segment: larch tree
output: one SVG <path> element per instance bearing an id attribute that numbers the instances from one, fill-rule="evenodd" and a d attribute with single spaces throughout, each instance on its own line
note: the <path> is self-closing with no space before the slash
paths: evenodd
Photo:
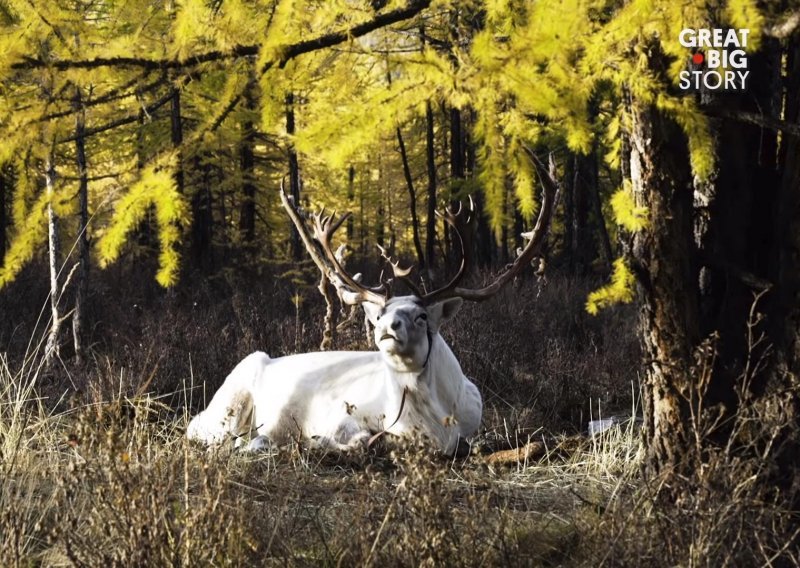
<path id="1" fill-rule="evenodd" d="M 255 186 L 256 178 L 273 187 L 290 171 L 292 191 L 299 200 L 299 166 L 303 172 L 303 198 L 358 212 L 346 233 L 363 253 L 367 242 L 401 242 L 429 266 L 437 255 L 434 210 L 479 188 L 482 219 L 504 251 L 537 210 L 535 156 L 555 151 L 571 178 L 569 234 L 575 252 L 583 250 L 592 211 L 606 262 L 613 267 L 609 284 L 588 296 L 590 312 L 639 296 L 641 332 L 647 365 L 642 391 L 648 463 L 652 472 L 688 472 L 687 450 L 697 439 L 697 409 L 714 407 L 726 425 L 741 408 L 772 401 L 796 421 L 798 402 L 796 379 L 800 363 L 796 145 L 798 48 L 795 31 L 785 13 L 761 9 L 753 0 L 668 2 L 664 0 L 591 1 L 405 2 L 244 1 L 163 3 L 146 0 L 80 4 L 81 11 L 9 0 L 0 3 L 0 46 L 6 55 L 0 64 L 0 133 L 7 142 L 0 150 L 0 165 L 13 164 L 14 176 L 4 176 L 13 227 L 0 275 L 0 287 L 10 281 L 46 241 L 49 212 L 59 214 L 71 239 L 89 230 L 101 266 L 119 258 L 142 222 L 153 215 L 159 243 L 158 283 L 169 287 L 178 281 L 181 244 L 190 225 L 198 243 L 209 242 L 213 223 L 226 244 L 253 243 L 260 217 L 273 240 L 292 241 L 275 200 Z M 677 89 L 678 75 L 692 55 L 677 41 L 681 30 L 724 26 L 751 29 L 751 54 L 761 62 L 749 98 L 694 96 Z M 599 155 L 618 186 L 608 202 L 622 237 L 619 258 L 612 259 L 599 194 Z M 763 330 L 777 351 L 769 361 L 764 344 L 741 339 Z M 751 312 L 752 294 L 767 291 L 757 309 L 767 312 L 766 324 Z M 422 185 L 428 187 L 425 214 L 416 216 L 417 198 Z M 713 358 L 713 380 L 696 371 L 706 357 Z M 49 155 L 62 183 L 45 174 Z M 757 176 L 736 168 L 745 163 L 758 163 Z M 713 430 L 716 443 L 730 435 L 727 426 Z M 427 225 L 424 252 L 418 223 Z"/>
<path id="2" fill-rule="evenodd" d="M 797 255 L 780 256 L 796 229 L 784 212 L 787 187 L 779 180 L 790 174 L 790 162 L 778 166 L 780 157 L 794 142 L 791 91 L 780 89 L 782 47 L 763 35 L 764 16 L 754 2 L 694 2 L 680 6 L 665 2 L 630 2 L 601 26 L 586 50 L 586 68 L 596 70 L 617 89 L 619 123 L 611 126 L 618 141 L 614 151 L 625 172 L 624 186 L 612 201 L 618 220 L 631 231 L 625 262 L 616 266 L 614 282 L 590 299 L 590 309 L 609 299 L 630 298 L 630 282 L 636 281 L 640 299 L 640 327 L 647 367 L 642 389 L 648 470 L 674 480 L 702 474 L 715 448 L 734 447 L 736 452 L 769 461 L 769 482 L 787 488 L 796 469 L 798 398 L 797 375 L 788 370 L 797 364 L 785 341 L 799 332 L 786 314 L 796 312 L 796 288 L 780 276 L 798 273 Z M 707 28 L 749 29 L 749 55 L 755 62 L 747 93 L 704 94 L 696 98 L 677 89 L 679 73 L 688 66 L 692 53 L 677 41 L 681 30 Z M 770 119 L 746 125 L 753 104 Z M 736 426 L 747 420 L 762 422 L 754 431 Z M 775 130 L 784 130 L 779 145 Z M 681 484 L 667 484 L 677 491 Z"/>

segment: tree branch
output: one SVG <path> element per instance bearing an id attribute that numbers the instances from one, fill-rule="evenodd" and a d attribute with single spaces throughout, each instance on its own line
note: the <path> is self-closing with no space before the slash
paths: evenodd
<path id="1" fill-rule="evenodd" d="M 750 124 L 776 131 L 779 131 L 796 136 L 800 136 L 800 124 L 796 124 L 768 116 L 744 111 L 729 111 L 713 109 L 704 109 L 707 114 L 712 117 L 729 119 L 744 123 Z"/>
<path id="2" fill-rule="evenodd" d="M 83 108 L 89 108 L 110 102 L 148 93 L 155 90 L 166 82 L 166 78 L 162 77 L 132 91 L 129 90 L 141 80 L 151 73 L 151 71 L 146 71 L 134 79 L 98 97 L 86 100 L 83 104 Z M 33 120 L 32 123 L 43 122 L 72 115 L 79 112 L 71 108 L 69 109 L 55 112 L 43 115 Z"/>
<path id="3" fill-rule="evenodd" d="M 128 124 L 138 121 L 141 113 L 137 113 L 125 116 L 102 125 L 84 130 L 83 137 L 85 138 Z M 173 88 L 170 91 L 150 105 L 144 108 L 145 112 L 149 115 L 170 101 L 173 96 Z M 75 141 L 77 136 L 76 134 L 68 137 L 58 140 L 59 144 Z M 185 75 L 180 84 L 175 87 L 179 89 L 188 82 L 189 77 Z"/>
<path id="4" fill-rule="evenodd" d="M 32 57 L 26 57 L 22 60 L 11 64 L 11 68 L 16 70 L 51 69 L 58 70 L 81 69 L 91 69 L 103 67 L 135 67 L 152 70 L 184 69 L 210 62 L 258 55 L 260 45 L 239 45 L 228 51 L 215 50 L 180 59 L 151 59 L 135 57 L 98 57 L 86 60 L 69 60 L 49 61 Z M 278 60 L 265 63 L 261 71 L 262 73 L 276 64 L 282 68 L 289 61 L 297 56 L 336 45 L 349 39 L 359 37 L 381 28 L 413 17 L 430 5 L 430 0 L 410 0 L 406 6 L 381 14 L 370 20 L 347 29 L 334 32 L 312 39 L 290 44 L 284 48 Z"/>
<path id="5" fill-rule="evenodd" d="M 412 0 L 404 7 L 393 10 L 377 16 L 372 20 L 356 25 L 349 29 L 330 33 L 312 40 L 303 41 L 289 46 L 283 51 L 282 56 L 278 62 L 280 68 L 283 68 L 288 61 L 300 55 L 333 46 L 343 42 L 350 38 L 360 37 L 378 29 L 412 18 L 430 5 L 430 0 Z M 267 62 L 262 69 L 262 73 L 271 67 L 276 62 Z"/>
<path id="6" fill-rule="evenodd" d="M 292 59 L 301 55 L 336 45 L 345 41 L 349 38 L 356 38 L 381 28 L 413 17 L 430 5 L 430 0 L 411 0 L 406 7 L 400 8 L 378 16 L 372 20 L 345 30 L 325 35 L 315 39 L 292 44 L 283 50 L 279 59 L 265 62 L 259 71 L 259 77 L 277 64 L 281 69 Z M 207 130 L 214 133 L 227 117 L 236 107 L 242 98 L 242 93 L 237 93 L 217 115 Z"/>
<path id="7" fill-rule="evenodd" d="M 765 35 L 780 39 L 784 39 L 792 35 L 800 25 L 800 11 L 793 11 L 782 15 L 774 21 L 765 25 L 763 32 Z"/>

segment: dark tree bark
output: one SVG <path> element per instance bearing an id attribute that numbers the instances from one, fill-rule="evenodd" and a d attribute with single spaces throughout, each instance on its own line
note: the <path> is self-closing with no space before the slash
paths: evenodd
<path id="1" fill-rule="evenodd" d="M 614 255 L 605 219 L 602 208 L 602 198 L 600 190 L 599 175 L 590 196 L 597 225 L 597 233 L 601 248 L 605 268 L 607 272 L 610 272 Z"/>
<path id="2" fill-rule="evenodd" d="M 436 169 L 435 158 L 434 122 L 432 106 L 429 100 L 426 105 L 426 158 L 428 185 L 427 192 L 427 209 L 426 232 L 425 258 L 427 263 L 428 270 L 431 271 L 435 263 L 435 257 L 434 252 L 436 237 L 436 221 L 437 191 Z"/>
<path id="3" fill-rule="evenodd" d="M 459 202 L 464 196 L 460 193 L 465 180 L 465 167 L 464 136 L 461 111 L 451 106 L 449 110 L 449 142 L 450 184 L 451 191 L 450 200 L 450 206 L 456 211 L 459 206 Z M 458 240 L 455 234 L 455 229 L 446 224 L 443 230 L 445 231 L 449 261 L 457 266 L 464 254 L 462 250 L 457 250 L 457 244 Z M 453 11 L 451 15 L 451 21 L 455 23 L 451 26 L 451 33 L 457 34 L 457 12 Z M 454 194 L 459 191 L 459 195 Z M 474 246 L 471 242 L 469 246 Z"/>
<path id="4" fill-rule="evenodd" d="M 488 219 L 485 213 L 484 199 L 481 191 L 477 191 L 473 196 L 475 209 L 476 227 L 476 234 L 475 243 L 476 253 L 475 257 L 477 266 L 485 268 L 491 265 L 497 246 L 494 235 L 490 228 Z M 474 175 L 476 167 L 476 157 L 474 145 L 471 138 L 468 135 L 469 130 L 467 129 L 464 140 L 465 150 L 465 173 L 469 173 L 470 176 Z M 474 111 L 472 109 L 467 115 L 471 123 L 474 123 Z"/>
<path id="5" fill-rule="evenodd" d="M 185 185 L 184 177 L 183 158 L 181 150 L 181 146 L 183 142 L 183 129 L 181 113 L 181 96 L 179 88 L 173 87 L 171 94 L 170 103 L 171 140 L 173 148 L 178 149 L 178 165 L 175 172 L 175 179 L 177 188 L 180 194 L 184 193 Z"/>
<path id="6" fill-rule="evenodd" d="M 409 195 L 409 204 L 412 221 L 412 228 L 413 240 L 417 257 L 418 266 L 421 271 L 425 266 L 425 258 L 419 233 L 419 225 L 416 202 L 416 194 L 411 173 L 407 154 L 401 130 L 398 126 L 396 133 L 397 133 L 398 145 L 402 161 L 404 175 Z"/>
<path id="7" fill-rule="evenodd" d="M 466 163 L 464 131 L 460 109 L 453 107 L 449 107 L 449 124 L 450 128 L 449 136 L 451 187 L 459 189 L 465 178 L 465 167 Z M 460 40 L 459 19 L 459 13 L 458 8 L 450 9 L 448 30 L 449 40 L 452 46 L 457 46 Z M 457 68 L 458 62 L 453 48 L 451 48 L 448 55 L 452 64 Z M 454 201 L 451 195 L 451 206 L 458 206 Z"/>
<path id="8" fill-rule="evenodd" d="M 12 185 L 11 177 L 9 174 L 9 168 L 3 165 L 0 169 L 0 267 L 4 267 L 4 260 L 7 243 L 6 237 L 7 229 L 7 215 L 6 211 L 7 193 L 10 193 Z"/>
<path id="9" fill-rule="evenodd" d="M 254 80 L 250 80 L 245 88 L 244 96 L 245 102 L 244 106 L 246 115 L 242 125 L 242 137 L 239 150 L 243 200 L 241 204 L 239 230 L 245 243 L 252 243 L 255 237 L 256 201 L 255 166 L 254 152 L 255 136 L 255 130 L 252 118 L 257 108 L 257 103 L 255 90 L 256 84 Z"/>
<path id="10" fill-rule="evenodd" d="M 137 173 L 141 174 L 141 172 L 145 167 L 148 157 L 148 143 L 146 131 L 146 126 L 148 123 L 148 116 L 144 109 L 140 109 L 137 114 L 136 145 L 136 163 Z M 147 248 L 151 247 L 154 241 L 152 218 L 152 208 L 151 206 L 137 229 L 136 238 L 137 243 L 141 246 Z"/>
<path id="11" fill-rule="evenodd" d="M 213 233 L 213 203 L 211 187 L 211 179 L 210 166 L 197 155 L 194 160 L 195 176 L 199 177 L 193 194 L 191 203 L 193 215 L 192 232 L 192 256 L 195 266 L 205 273 L 213 270 L 214 264 L 212 247 Z"/>
<path id="12" fill-rule="evenodd" d="M 354 165 L 350 165 L 348 172 L 348 189 L 347 193 L 348 205 L 348 210 L 351 211 L 354 209 L 355 190 L 355 176 L 356 174 Z M 346 225 L 346 232 L 348 243 L 352 243 L 354 236 L 354 216 L 352 215 L 348 217 Z"/>
<path id="13" fill-rule="evenodd" d="M 300 202 L 300 177 L 297 153 L 291 140 L 288 147 L 290 194 L 293 199 L 295 204 L 299 206 Z M 295 124 L 294 93 L 289 93 L 286 97 L 286 127 L 287 133 L 291 138 L 295 133 Z M 304 251 L 299 234 L 293 224 L 291 227 L 291 239 L 290 244 L 292 257 L 296 262 L 303 258 Z"/>
<path id="14" fill-rule="evenodd" d="M 380 247 L 385 247 L 386 212 L 382 199 L 381 202 L 378 206 L 376 217 L 376 224 L 375 228 L 376 232 L 376 242 Z"/>
<path id="15" fill-rule="evenodd" d="M 796 134 L 785 134 L 779 155 L 780 177 L 774 212 L 774 240 L 776 252 L 770 272 L 776 283 L 778 290 L 769 322 L 772 327 L 777 352 L 773 375 L 773 382 L 778 390 L 786 393 L 789 417 L 795 425 L 800 424 L 800 191 L 800 137 Z M 800 125 L 800 38 L 795 34 L 789 42 L 786 61 L 787 75 L 784 119 L 794 125 Z M 797 431 L 783 431 L 778 441 L 781 451 L 777 457 L 779 476 L 775 481 L 778 486 L 790 487 L 800 467 L 800 442 Z M 798 505 L 796 496 L 794 505 L 796 510 Z"/>
<path id="16" fill-rule="evenodd" d="M 218 188 L 218 198 L 212 204 L 215 202 L 218 209 L 218 218 L 224 221 L 220 225 L 220 231 L 219 235 L 221 244 L 223 248 L 228 248 L 230 241 L 230 236 L 228 232 L 226 223 L 224 222 L 228 217 L 228 212 L 227 201 L 228 192 L 225 188 L 224 182 L 226 177 L 223 168 L 218 165 L 213 165 L 211 169 L 213 176 Z M 268 242 L 268 247 L 272 246 Z"/>
<path id="17" fill-rule="evenodd" d="M 633 238 L 633 257 L 642 296 L 641 322 L 646 361 L 651 361 L 643 391 L 648 462 L 651 471 L 692 475 L 687 453 L 702 461 L 702 453 L 689 451 L 696 447 L 728 442 L 732 421 L 724 421 L 711 433 L 698 431 L 697 407 L 714 408 L 728 418 L 763 395 L 770 382 L 765 370 L 755 377 L 752 364 L 767 352 L 747 336 L 754 293 L 768 288 L 769 268 L 776 242 L 787 242 L 793 223 L 777 214 L 782 233 L 775 236 L 776 162 L 777 136 L 752 125 L 723 120 L 712 125 L 718 144 L 717 172 L 706 182 L 693 187 L 688 165 L 688 152 L 684 136 L 675 125 L 652 107 L 632 101 L 632 127 L 629 134 L 630 172 L 636 203 L 649 209 L 649 226 Z M 727 113 L 756 107 L 766 116 L 779 116 L 782 105 L 774 92 L 780 92 L 780 48 L 767 40 L 761 52 L 752 59 L 752 84 L 746 96 L 729 94 L 712 97 L 704 94 L 706 108 Z M 701 340 L 714 335 L 713 373 L 705 379 L 693 366 Z M 796 207 L 794 172 L 784 169 L 784 180 L 792 189 L 785 194 L 789 202 L 778 205 L 782 213 Z M 791 260 L 777 267 L 796 275 L 797 267 Z M 774 308 L 769 319 L 782 323 L 784 314 Z M 793 298 L 782 309 L 790 313 L 798 298 Z M 755 329 L 756 334 L 767 329 L 762 324 Z M 654 62 L 666 65 L 656 54 Z M 787 105 L 787 113 L 793 113 L 793 105 Z"/>
<path id="18" fill-rule="evenodd" d="M 513 207 L 513 232 L 512 237 L 515 250 L 514 259 L 517 255 L 515 251 L 523 249 L 524 245 L 522 234 L 524 231 L 524 220 L 521 213 L 517 207 Z"/>
<path id="19" fill-rule="evenodd" d="M 590 155 L 572 154 L 567 160 L 565 167 L 565 182 L 563 188 L 564 195 L 565 237 L 564 247 L 567 258 L 567 266 L 570 273 L 585 274 L 596 255 L 596 245 L 589 222 L 589 216 L 590 210 L 598 191 L 598 177 L 596 156 L 593 151 Z M 598 224 L 603 224 L 602 211 L 595 210 L 596 215 L 599 212 Z"/>
<path id="20" fill-rule="evenodd" d="M 773 262 L 772 274 L 778 285 L 779 294 L 775 312 L 786 314 L 776 333 L 779 357 L 778 370 L 800 378 L 800 191 L 800 136 L 788 134 L 784 140 L 779 158 L 781 173 L 779 192 L 774 208 L 774 241 L 777 245 L 777 252 Z M 800 39 L 795 35 L 788 44 L 787 67 L 788 76 L 785 109 L 785 121 L 800 125 Z"/>
<path id="21" fill-rule="evenodd" d="M 575 161 L 573 156 L 568 156 L 565 162 L 562 188 L 564 215 L 564 254 L 566 258 L 567 269 L 569 273 L 574 273 L 575 267 L 574 248 L 574 226 L 573 222 L 575 205 L 574 207 L 575 179 L 576 175 L 575 168 Z"/>
<path id="22" fill-rule="evenodd" d="M 597 180 L 597 166 L 595 154 L 585 155 L 575 155 L 574 206 L 574 214 L 572 220 L 574 238 L 573 243 L 573 256 L 576 270 L 580 275 L 586 272 L 596 253 L 595 243 L 589 225 L 589 211 L 591 200 L 591 195 L 596 192 Z"/>
<path id="23" fill-rule="evenodd" d="M 769 279 L 778 286 L 771 303 L 767 321 L 776 354 L 768 388 L 785 401 L 787 416 L 790 422 L 776 437 L 775 474 L 773 481 L 777 487 L 794 491 L 794 509 L 800 508 L 800 489 L 797 474 L 800 469 L 800 386 L 798 379 L 800 375 L 800 191 L 800 134 L 784 132 L 777 157 L 779 174 L 773 208 L 770 212 L 771 219 L 764 228 L 773 230 L 771 241 L 775 252 L 770 258 Z M 775 102 L 772 116 L 779 117 L 783 107 L 783 118 L 788 124 L 800 125 L 800 38 L 796 33 L 789 41 L 785 52 L 786 70 L 784 100 Z M 781 78 L 779 74 L 765 88 L 780 92 Z M 773 66 L 781 62 L 780 51 L 777 57 L 772 58 Z M 758 185 L 755 190 L 757 195 L 762 186 Z"/>
<path id="24" fill-rule="evenodd" d="M 717 330 L 720 334 L 719 347 L 720 355 L 713 392 L 731 408 L 735 403 L 735 393 L 723 384 L 734 384 L 746 356 L 746 323 L 753 298 L 753 288 L 742 275 L 746 274 L 767 279 L 772 246 L 773 213 L 771 209 L 775 200 L 777 135 L 754 125 L 723 119 L 712 122 L 713 131 L 718 141 L 717 169 L 708 181 L 696 187 L 696 211 L 695 238 L 700 254 L 700 292 L 703 336 Z M 780 93 L 780 74 L 771 77 L 780 67 L 780 48 L 767 39 L 760 53 L 751 56 L 751 75 L 747 96 L 704 95 L 706 109 L 713 113 L 757 110 L 767 116 L 780 114 L 780 98 L 775 99 L 775 93 Z"/>
<path id="25" fill-rule="evenodd" d="M 84 359 L 84 334 L 85 308 L 87 304 L 89 285 L 90 256 L 88 236 L 88 178 L 84 136 L 85 126 L 85 113 L 80 89 L 76 89 L 73 106 L 76 111 L 76 134 L 75 138 L 76 162 L 78 173 L 78 199 L 79 203 L 78 214 L 79 225 L 78 244 L 79 264 L 75 289 L 74 312 L 72 318 L 72 326 L 75 362 L 82 363 Z"/>
<path id="26" fill-rule="evenodd" d="M 465 164 L 464 141 L 461 114 L 460 110 L 456 108 L 450 108 L 449 114 L 450 116 L 450 172 L 453 180 L 457 182 L 465 179 Z"/>
<path id="27" fill-rule="evenodd" d="M 684 466 L 683 455 L 690 442 L 688 420 L 690 412 L 686 396 L 692 391 L 691 356 L 699 338 L 697 297 L 697 288 L 693 270 L 692 211 L 692 189 L 685 137 L 678 127 L 650 105 L 633 100 L 631 109 L 630 154 L 630 170 L 636 204 L 648 208 L 650 221 L 648 227 L 634 236 L 632 255 L 634 268 L 638 276 L 641 300 L 640 321 L 645 360 L 649 362 L 642 390 L 647 462 L 653 473 L 672 470 L 679 473 Z"/>

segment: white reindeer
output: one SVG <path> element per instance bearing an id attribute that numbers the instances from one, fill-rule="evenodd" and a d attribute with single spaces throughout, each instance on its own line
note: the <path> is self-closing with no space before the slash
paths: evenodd
<path id="1" fill-rule="evenodd" d="M 311 258 L 335 286 L 343 303 L 361 304 L 374 328 L 374 339 L 379 351 L 353 352 L 321 352 L 293 355 L 273 359 L 260 351 L 247 356 L 230 373 L 205 410 L 190 420 L 187 436 L 213 446 L 235 438 L 247 441 L 254 432 L 258 435 L 250 443 L 251 448 L 263 447 L 265 440 L 277 443 L 300 439 L 312 440 L 325 447 L 346 450 L 366 447 L 370 440 L 384 433 L 402 436 L 422 435 L 448 456 L 459 448 L 459 442 L 475 434 L 481 422 L 482 398 L 476 386 L 465 375 L 452 351 L 439 333 L 440 326 L 453 317 L 465 299 L 479 302 L 492 296 L 536 256 L 543 245 L 556 197 L 556 184 L 539 169 L 545 190 L 538 222 L 523 253 L 490 285 L 477 290 L 457 287 L 467 269 L 466 253 L 457 274 L 446 287 L 424 294 L 407 278 L 410 272 L 393 263 L 394 275 L 412 288 L 414 295 L 390 298 L 385 287 L 367 288 L 343 269 L 331 246 L 331 237 L 347 217 L 325 217 L 322 212 L 313 217 L 313 237 L 298 211 L 281 189 L 282 202 L 298 229 Z M 444 217 L 454 228 L 463 215 L 448 211 Z"/>

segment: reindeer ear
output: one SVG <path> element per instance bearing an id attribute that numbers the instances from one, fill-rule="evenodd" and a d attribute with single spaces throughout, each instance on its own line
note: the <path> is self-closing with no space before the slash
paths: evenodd
<path id="1" fill-rule="evenodd" d="M 367 301 L 361 303 L 367 317 L 372 324 L 375 325 L 379 318 L 384 308 L 378 304 Z"/>
<path id="2" fill-rule="evenodd" d="M 463 303 L 462 298 L 456 297 L 441 301 L 432 305 L 428 308 L 429 320 L 429 325 L 432 331 L 438 331 L 440 325 L 452 318 L 458 311 Z"/>

